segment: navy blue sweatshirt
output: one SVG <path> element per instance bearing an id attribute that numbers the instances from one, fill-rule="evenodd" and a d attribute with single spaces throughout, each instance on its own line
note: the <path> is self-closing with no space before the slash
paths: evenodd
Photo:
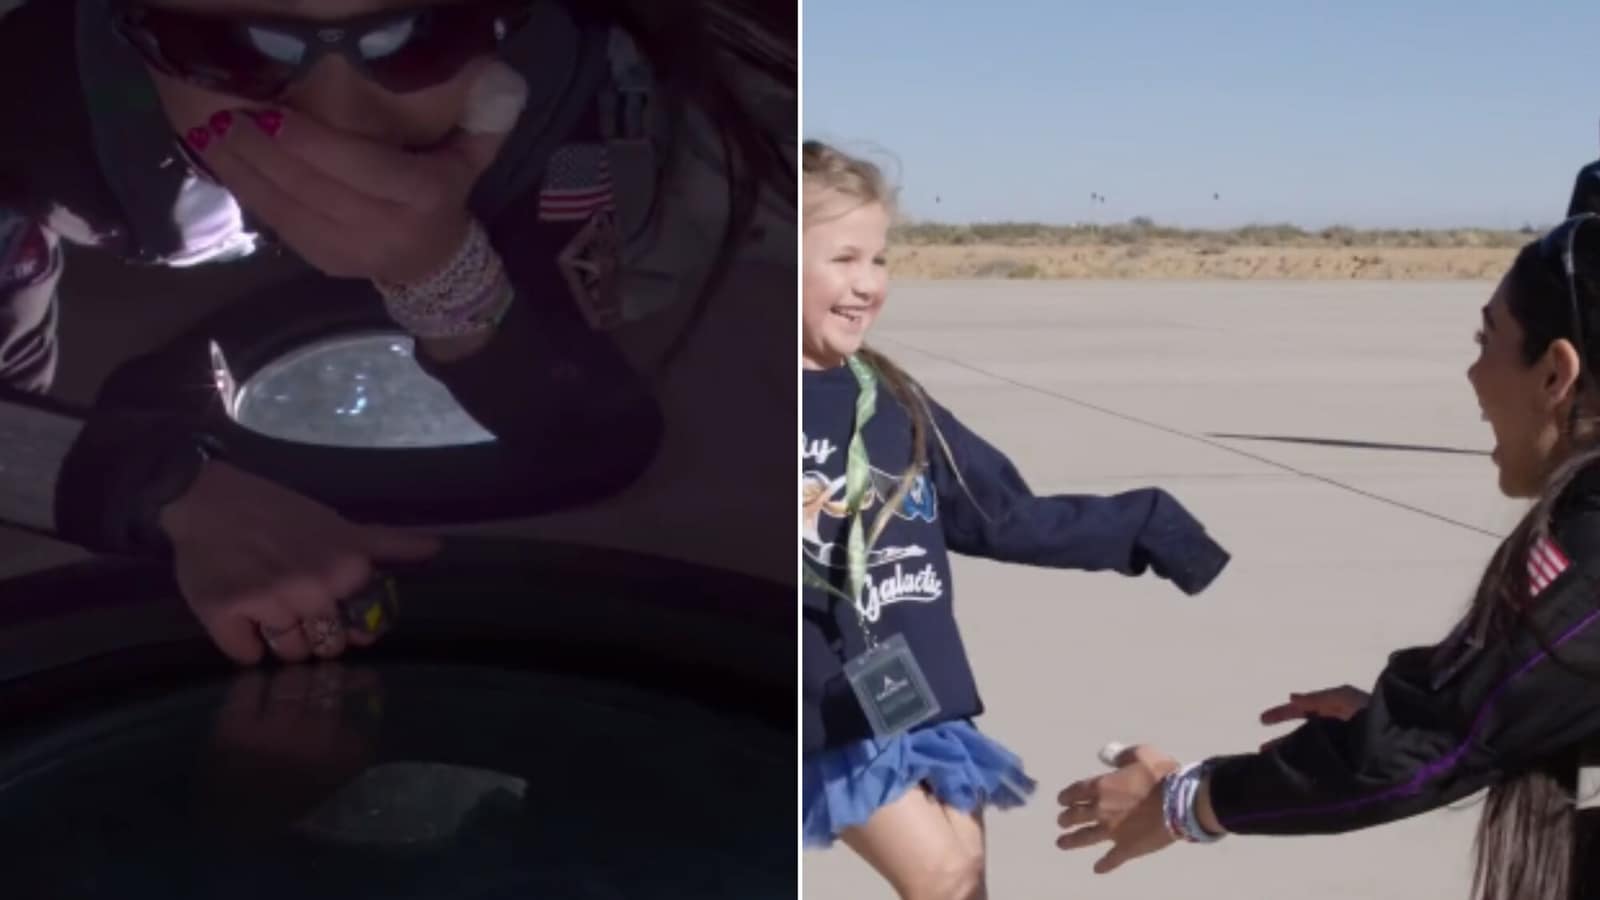
<path id="1" fill-rule="evenodd" d="M 871 549 L 858 610 L 879 642 L 899 633 L 907 640 L 942 710 L 934 722 L 975 717 L 984 710 L 953 615 L 949 551 L 1023 564 L 1136 575 L 1150 568 L 1191 595 L 1202 590 L 1221 572 L 1230 557 L 1180 504 L 1162 490 L 1146 489 L 1108 497 L 1072 495 L 1036 497 L 1010 461 L 936 403 L 929 405 L 958 470 L 952 470 L 935 436 L 929 434 L 928 464 Z M 859 388 L 849 368 L 803 372 L 803 432 L 801 441 L 803 509 L 802 563 L 842 592 L 848 593 L 844 542 L 845 466 Z M 871 736 L 870 728 L 842 672 L 843 662 L 861 653 L 866 645 L 857 610 L 841 598 L 808 582 L 803 592 L 804 746 L 807 753 Z M 909 413 L 881 383 L 875 411 L 863 434 L 873 471 L 863 514 L 870 523 L 913 462 Z"/>

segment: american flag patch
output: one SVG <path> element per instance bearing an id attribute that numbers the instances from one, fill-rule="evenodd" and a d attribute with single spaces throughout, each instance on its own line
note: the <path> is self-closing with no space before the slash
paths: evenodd
<path id="1" fill-rule="evenodd" d="M 1530 550 L 1527 564 L 1530 590 L 1530 596 L 1538 596 L 1568 568 L 1569 561 L 1558 545 L 1546 535 L 1534 543 Z"/>
<path id="2" fill-rule="evenodd" d="M 614 210 L 614 195 L 607 148 L 599 143 L 566 145 L 557 149 L 549 163 L 539 201 L 539 220 L 543 222 L 561 222 L 586 221 L 597 212 Z"/>

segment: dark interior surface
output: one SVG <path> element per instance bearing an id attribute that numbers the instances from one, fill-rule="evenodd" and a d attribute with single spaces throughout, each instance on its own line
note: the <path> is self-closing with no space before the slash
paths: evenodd
<path id="1" fill-rule="evenodd" d="M 378 646 L 331 664 L 236 669 L 211 648 L 157 568 L 101 561 L 6 583 L 0 594 L 0 850 L 8 896 L 31 897 L 766 897 L 793 896 L 795 885 L 794 665 L 791 608 L 785 588 L 675 563 L 595 550 L 509 541 L 457 540 L 432 564 L 396 574 L 399 624 Z"/>

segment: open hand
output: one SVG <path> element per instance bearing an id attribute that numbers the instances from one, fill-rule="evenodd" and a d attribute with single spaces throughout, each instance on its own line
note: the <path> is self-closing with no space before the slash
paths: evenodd
<path id="1" fill-rule="evenodd" d="M 1365 708 L 1370 701 L 1370 695 L 1352 686 L 1346 685 L 1305 693 L 1290 693 L 1288 702 L 1265 710 L 1259 715 L 1262 725 L 1272 725 L 1295 720 L 1319 717 L 1347 720 Z M 1262 744 L 1263 751 L 1278 742 L 1281 738 Z"/>
<path id="2" fill-rule="evenodd" d="M 1122 750 L 1111 762 L 1118 768 L 1111 773 L 1085 779 L 1072 784 L 1059 794 L 1058 801 L 1065 809 L 1058 817 L 1058 826 L 1065 831 L 1055 842 L 1061 850 L 1074 850 L 1111 840 L 1113 847 L 1094 864 L 1096 874 L 1106 874 L 1132 859 L 1155 852 L 1175 842 L 1166 826 L 1162 806 L 1161 780 L 1179 767 L 1177 761 L 1150 747 L 1141 745 Z"/>
<path id="3" fill-rule="evenodd" d="M 192 611 L 224 654 L 242 664 L 256 664 L 264 655 L 264 644 L 286 661 L 297 662 L 314 655 L 327 659 L 339 656 L 350 643 L 367 644 L 376 639 L 363 630 L 345 627 L 337 604 L 368 586 L 375 563 L 421 561 L 439 551 L 435 538 L 398 530 L 351 523 L 323 505 L 220 461 L 206 462 L 189 491 L 161 511 L 160 524 L 173 544 L 178 584 Z"/>
<path id="4" fill-rule="evenodd" d="M 419 154 L 330 128 L 305 114 L 280 109 L 243 109 L 220 112 L 188 132 L 186 140 L 244 208 L 257 216 L 308 263 L 329 276 L 406 284 L 424 280 L 442 268 L 462 246 L 469 228 L 468 197 L 478 177 L 493 163 L 525 100 L 526 84 L 505 64 L 483 60 L 467 109 L 466 127 L 440 148 Z M 502 111 L 509 94 L 516 105 L 509 117 Z"/>

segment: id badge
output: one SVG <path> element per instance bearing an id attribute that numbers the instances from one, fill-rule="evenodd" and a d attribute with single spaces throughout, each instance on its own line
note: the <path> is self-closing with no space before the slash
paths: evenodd
<path id="1" fill-rule="evenodd" d="M 1581 811 L 1591 811 L 1600 808 L 1600 767 L 1591 762 L 1580 766 L 1577 780 L 1575 802 L 1576 808 Z"/>
<path id="2" fill-rule="evenodd" d="M 845 663 L 844 672 L 877 738 L 881 740 L 896 736 L 937 715 L 941 709 L 903 636 L 894 635 L 876 647 Z"/>
<path id="3" fill-rule="evenodd" d="M 1580 749 L 1575 789 L 1575 807 L 1580 811 L 1592 811 L 1600 808 L 1600 748 L 1590 745 Z"/>

